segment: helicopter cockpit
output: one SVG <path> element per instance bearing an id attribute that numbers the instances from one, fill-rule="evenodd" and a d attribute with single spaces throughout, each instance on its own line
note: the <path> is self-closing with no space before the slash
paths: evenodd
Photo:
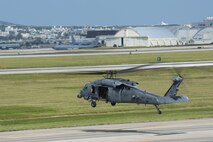
<path id="1" fill-rule="evenodd" d="M 81 98 L 82 97 L 87 100 L 97 99 L 97 97 L 95 93 L 95 89 L 94 85 L 93 85 L 90 83 L 86 84 L 80 91 L 80 94 L 78 94 L 78 98 Z"/>

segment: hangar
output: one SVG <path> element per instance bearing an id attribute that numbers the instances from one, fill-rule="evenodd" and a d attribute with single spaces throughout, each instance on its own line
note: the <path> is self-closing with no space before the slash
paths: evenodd
<path id="1" fill-rule="evenodd" d="M 182 26 L 178 29 L 177 30 L 174 34 L 175 34 L 175 35 L 183 46 L 184 45 L 190 44 L 191 40 L 195 34 L 200 30 L 196 28 L 192 28 L 189 26 Z"/>
<path id="2" fill-rule="evenodd" d="M 133 28 L 131 27 L 129 28 L 125 28 L 120 30 L 113 36 L 106 38 L 105 42 L 106 46 L 111 46 L 116 47 L 116 46 L 120 47 L 137 46 L 172 46 L 179 45 L 178 39 L 167 29 L 163 27 L 137 27 Z"/>
<path id="3" fill-rule="evenodd" d="M 179 39 L 180 43 L 185 44 L 183 45 L 192 44 L 212 44 L 213 42 L 213 27 L 199 28 L 181 27 L 183 28 L 178 29 L 176 33 L 175 34 L 178 39 Z"/>
<path id="4" fill-rule="evenodd" d="M 178 38 L 181 43 L 186 45 L 189 44 L 213 44 L 213 17 L 207 17 L 207 19 L 202 22 L 194 23 L 193 23 L 189 25 L 180 26 L 174 33 L 174 35 Z"/>
<path id="5" fill-rule="evenodd" d="M 209 27 L 205 28 L 201 30 L 195 34 L 192 40 L 194 44 L 213 44 L 213 27 Z"/>

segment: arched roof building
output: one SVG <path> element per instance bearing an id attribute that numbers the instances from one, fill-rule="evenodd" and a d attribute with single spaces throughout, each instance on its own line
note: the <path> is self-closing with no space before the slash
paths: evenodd
<path id="1" fill-rule="evenodd" d="M 131 28 L 126 28 L 122 29 L 116 33 L 114 37 L 109 37 L 111 38 L 106 39 L 106 45 L 109 46 L 168 46 L 179 45 L 178 40 L 174 35 L 174 34 L 167 29 L 162 27 L 134 27 L 136 28 L 129 27 Z"/>
<path id="2" fill-rule="evenodd" d="M 129 28 L 123 29 L 117 32 L 115 36 L 116 37 L 140 37 L 157 38 L 175 38 L 175 37 L 168 29 L 160 27 L 138 27 L 134 28 Z"/>
<path id="3" fill-rule="evenodd" d="M 208 27 L 206 28 L 205 28 L 199 31 L 194 35 L 192 39 L 195 44 L 209 44 L 213 43 L 213 27 Z"/>

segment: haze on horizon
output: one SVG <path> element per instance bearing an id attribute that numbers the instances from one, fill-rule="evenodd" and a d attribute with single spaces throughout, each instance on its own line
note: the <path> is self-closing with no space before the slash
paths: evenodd
<path id="1" fill-rule="evenodd" d="M 162 21 L 171 24 L 185 24 L 193 22 L 198 22 L 204 19 L 209 16 L 213 16 L 213 12 L 212 8 L 213 2 L 212 0 L 0 0 L 1 4 L 0 15 L 0 21 L 11 22 L 17 24 L 29 25 L 42 26 L 51 26 L 55 25 L 72 26 L 76 25 L 81 26 L 94 26 L 101 25 L 99 26 L 114 25 L 147 25 L 160 24 Z"/>

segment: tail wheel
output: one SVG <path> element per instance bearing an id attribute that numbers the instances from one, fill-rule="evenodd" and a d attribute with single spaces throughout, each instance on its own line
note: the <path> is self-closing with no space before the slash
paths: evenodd
<path id="1" fill-rule="evenodd" d="M 111 102 L 111 105 L 114 106 L 117 104 L 115 102 Z"/>
<path id="2" fill-rule="evenodd" d="M 92 107 L 96 107 L 96 101 L 92 101 L 91 104 Z"/>

